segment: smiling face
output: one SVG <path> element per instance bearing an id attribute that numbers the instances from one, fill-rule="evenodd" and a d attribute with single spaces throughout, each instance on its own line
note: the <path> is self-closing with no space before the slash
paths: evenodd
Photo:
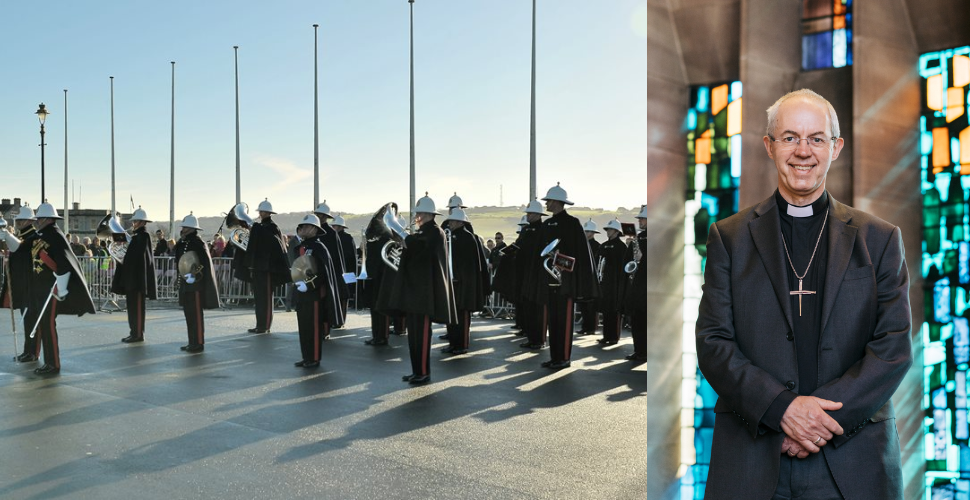
<path id="1" fill-rule="evenodd" d="M 789 203 L 800 206 L 808 205 L 820 197 L 825 188 L 826 176 L 833 160 L 837 159 L 844 144 L 842 137 L 831 142 L 832 128 L 826 108 L 814 102 L 801 98 L 792 98 L 782 103 L 778 109 L 777 119 L 772 135 L 776 141 L 765 135 L 763 140 L 769 157 L 774 161 L 778 175 L 778 186 L 780 194 Z M 792 136 L 798 139 L 817 137 L 825 138 L 825 147 L 818 149 L 811 147 L 806 140 L 801 140 L 793 149 L 776 140 L 786 136 Z"/>

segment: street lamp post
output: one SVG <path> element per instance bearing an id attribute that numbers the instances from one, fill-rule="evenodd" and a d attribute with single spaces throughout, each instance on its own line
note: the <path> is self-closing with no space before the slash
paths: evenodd
<path id="1" fill-rule="evenodd" d="M 49 113 L 46 109 L 45 104 L 40 103 L 38 109 L 35 113 L 38 117 L 40 124 L 40 132 L 41 140 L 40 144 L 41 150 L 41 203 L 46 202 L 45 191 L 45 157 L 44 153 L 45 141 L 44 139 L 45 135 L 45 130 L 44 126 L 46 118 Z"/>

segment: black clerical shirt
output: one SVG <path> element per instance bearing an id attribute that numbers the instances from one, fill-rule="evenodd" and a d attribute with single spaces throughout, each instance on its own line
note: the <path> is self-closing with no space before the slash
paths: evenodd
<path id="1" fill-rule="evenodd" d="M 790 296 L 794 333 L 792 340 L 795 346 L 798 372 L 798 384 L 794 391 L 785 391 L 778 396 L 766 412 L 760 423 L 779 432 L 781 419 L 786 409 L 798 395 L 809 395 L 818 388 L 818 366 L 821 313 L 828 245 L 828 232 L 822 230 L 829 204 L 829 198 L 826 192 L 811 204 L 812 215 L 800 217 L 789 215 L 789 205 L 776 189 L 775 196 L 780 215 L 780 228 L 791 259 L 790 264 L 787 255 L 785 260 L 789 290 L 799 291 L 799 281 L 795 273 L 803 276 L 802 289 L 816 293 Z M 799 314 L 799 297 L 801 297 L 801 314 Z"/>

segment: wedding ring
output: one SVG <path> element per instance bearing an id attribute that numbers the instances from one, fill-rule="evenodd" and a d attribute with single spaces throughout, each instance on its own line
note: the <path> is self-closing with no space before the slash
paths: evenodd
<path id="1" fill-rule="evenodd" d="M 793 457 L 794 456 L 796 455 L 789 449 L 787 453 L 788 455 Z"/>
<path id="2" fill-rule="evenodd" d="M 820 435 L 814 442 L 813 440 L 813 444 L 818 445 L 818 444 L 822 439 Z"/>

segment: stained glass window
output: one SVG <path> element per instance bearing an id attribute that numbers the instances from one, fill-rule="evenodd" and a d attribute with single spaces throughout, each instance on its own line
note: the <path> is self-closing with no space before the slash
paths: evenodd
<path id="1" fill-rule="evenodd" d="M 702 499 L 708 471 L 714 422 L 713 409 L 718 396 L 698 370 L 694 334 L 706 255 L 706 243 L 710 224 L 736 213 L 738 209 L 738 191 L 741 169 L 741 119 L 742 83 L 737 82 L 693 87 L 689 111 L 685 121 L 688 157 L 686 169 L 684 306 L 682 411 L 681 416 L 681 499 Z"/>
<path id="2" fill-rule="evenodd" d="M 924 499 L 956 500 L 970 498 L 970 433 L 968 429 L 967 374 L 970 357 L 970 330 L 968 304 L 970 293 L 970 231 L 968 227 L 968 195 L 970 191 L 970 124 L 968 120 L 967 95 L 970 84 L 970 46 L 923 54 L 919 60 L 922 101 L 920 121 L 921 187 L 923 214 L 921 271 L 924 279 L 924 319 L 920 332 L 924 348 L 923 383 L 925 486 Z"/>
<path id="3" fill-rule="evenodd" d="M 809 70 L 844 67 L 852 65 L 852 0 L 803 0 L 802 21 L 802 70 Z"/>

